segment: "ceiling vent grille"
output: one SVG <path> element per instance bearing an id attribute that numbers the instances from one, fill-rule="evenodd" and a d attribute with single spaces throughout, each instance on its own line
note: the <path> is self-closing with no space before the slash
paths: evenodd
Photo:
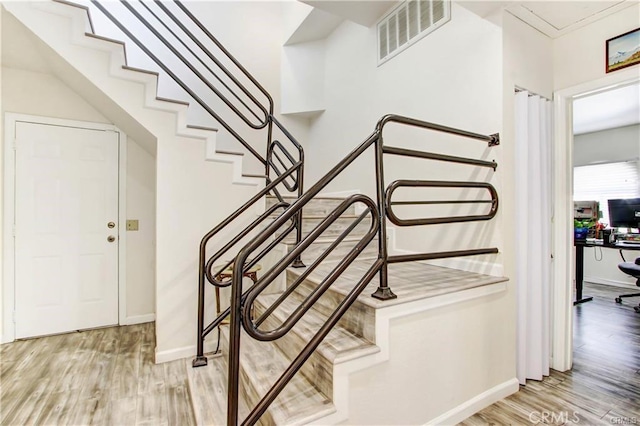
<path id="1" fill-rule="evenodd" d="M 397 7 L 378 23 L 377 27 L 378 39 L 378 65 L 382 64 L 441 26 L 450 20 L 450 0 L 407 0 Z"/>

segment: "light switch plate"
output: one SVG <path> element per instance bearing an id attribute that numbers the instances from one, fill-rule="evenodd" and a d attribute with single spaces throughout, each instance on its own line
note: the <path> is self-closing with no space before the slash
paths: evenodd
<path id="1" fill-rule="evenodd" d="M 137 220 L 127 220 L 126 223 L 126 227 L 127 231 L 138 231 L 139 229 L 139 221 Z"/>

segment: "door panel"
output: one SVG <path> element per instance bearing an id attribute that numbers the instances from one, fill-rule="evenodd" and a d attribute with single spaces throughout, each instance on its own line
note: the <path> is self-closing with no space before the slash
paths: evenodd
<path id="1" fill-rule="evenodd" d="M 16 318 L 16 337 L 20 338 L 118 324 L 118 227 L 109 230 L 106 223 L 118 220 L 118 137 L 115 132 L 20 122 L 16 126 Z M 117 236 L 114 242 L 107 242 L 108 235 Z"/>

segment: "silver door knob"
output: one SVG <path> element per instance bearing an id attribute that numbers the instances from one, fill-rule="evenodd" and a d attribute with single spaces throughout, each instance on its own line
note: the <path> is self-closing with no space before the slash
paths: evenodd
<path id="1" fill-rule="evenodd" d="M 114 237 L 116 236 L 111 235 L 107 237 L 107 241 L 110 242 L 114 242 L 116 238 Z"/>
<path id="2" fill-rule="evenodd" d="M 115 223 L 113 222 L 108 222 L 107 226 L 111 229 L 115 227 Z"/>

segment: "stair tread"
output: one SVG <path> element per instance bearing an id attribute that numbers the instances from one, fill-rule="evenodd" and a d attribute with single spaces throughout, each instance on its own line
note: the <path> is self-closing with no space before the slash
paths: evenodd
<path id="1" fill-rule="evenodd" d="M 227 401 L 227 377 L 228 365 L 225 357 L 219 355 L 215 356 L 208 356 L 208 364 L 202 367 L 192 368 L 190 359 L 186 359 L 187 367 L 187 378 L 195 417 L 197 425 L 222 425 L 226 424 Z M 239 416 L 242 418 L 246 417 L 249 411 L 245 401 L 240 397 L 239 404 Z"/>
<path id="2" fill-rule="evenodd" d="M 220 150 L 216 150 L 216 153 L 221 154 L 230 155 L 243 156 L 246 154 L 239 152 L 230 151 Z"/>
<path id="3" fill-rule="evenodd" d="M 314 240 L 312 244 L 328 244 L 333 243 L 336 239 L 336 237 L 319 237 Z M 341 243 L 350 242 L 356 242 L 361 240 L 363 236 L 346 236 Z M 281 242 L 286 245 L 296 246 L 295 238 L 292 240 L 287 238 Z M 375 237 L 372 242 L 378 240 Z"/>
<path id="4" fill-rule="evenodd" d="M 268 410 L 276 424 L 286 424 L 299 423 L 304 420 L 309 421 L 328 415 L 335 412 L 335 407 L 330 399 L 315 388 L 313 384 L 297 373 L 283 390 Z M 249 337 L 243 329 L 242 333 L 240 363 L 241 369 L 241 381 L 244 377 L 251 382 L 251 386 L 261 398 L 271 387 L 280 374 L 289 366 L 290 362 L 273 342 L 259 342 Z M 225 339 L 229 339 L 229 330 L 228 326 L 221 327 Z M 247 393 L 246 388 L 241 387 L 241 393 Z"/>
<path id="5" fill-rule="evenodd" d="M 319 346 L 317 350 L 322 356 L 336 364 L 381 351 L 378 346 L 364 338 L 356 335 L 342 327 L 337 325 L 327 336 Z M 311 308 L 300 320 L 292 330 L 300 336 L 304 341 L 308 342 L 323 324 L 327 317 L 312 309 Z M 280 323 L 290 315 L 299 304 L 299 301 L 288 297 L 272 315 L 278 319 Z M 261 295 L 257 300 L 264 308 L 268 307 L 278 298 L 278 294 Z"/>
<path id="6" fill-rule="evenodd" d="M 347 197 L 343 197 L 323 196 L 316 196 L 311 199 L 316 200 L 345 200 L 346 198 Z M 287 199 L 295 200 L 299 198 L 295 196 L 282 196 L 282 198 Z M 277 197 L 273 195 L 267 195 L 266 197 L 268 198 L 277 199 Z"/>
<path id="7" fill-rule="evenodd" d="M 188 125 L 185 127 L 192 129 L 204 130 L 209 131 L 217 132 L 218 130 L 218 129 L 211 127 L 204 126 L 200 125 Z"/>
<path id="8" fill-rule="evenodd" d="M 125 47 L 125 42 L 111 38 L 99 35 L 92 33 L 85 33 L 85 36 L 112 43 L 118 44 L 124 47 Z"/>
<path id="9" fill-rule="evenodd" d="M 181 100 L 169 98 L 164 97 L 156 96 L 156 100 L 164 102 L 167 102 L 179 104 L 188 106 L 190 105 L 189 102 Z"/>
<path id="10" fill-rule="evenodd" d="M 383 308 L 412 301 L 434 297 L 483 286 L 508 281 L 506 277 L 493 276 L 434 265 L 421 261 L 415 262 L 388 264 L 388 282 L 391 289 L 398 297 L 394 299 L 383 301 L 371 297 L 371 294 L 379 287 L 379 277 L 376 275 L 358 298 L 357 302 L 375 308 Z M 329 291 L 335 291 L 341 294 L 347 294 L 365 273 L 372 263 L 372 259 L 362 259 L 358 258 L 334 283 Z M 306 279 L 318 284 L 335 265 L 327 264 L 322 264 Z M 298 276 L 304 272 L 306 268 L 288 268 L 289 272 Z"/>

